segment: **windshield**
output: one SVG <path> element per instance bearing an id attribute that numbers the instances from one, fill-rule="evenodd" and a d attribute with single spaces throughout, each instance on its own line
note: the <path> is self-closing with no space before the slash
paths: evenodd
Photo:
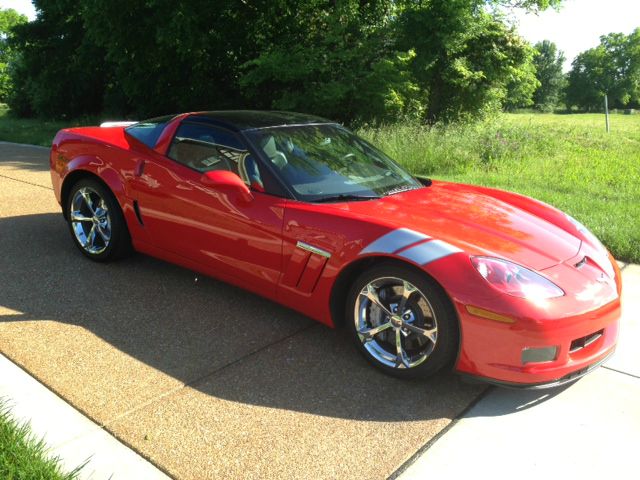
<path id="1" fill-rule="evenodd" d="M 375 198 L 421 187 L 421 184 L 383 153 L 339 125 L 326 125 L 287 126 L 246 131 L 247 136 L 265 155 L 275 168 L 284 182 L 294 191 L 299 199 L 307 201 L 330 201 L 351 200 Z"/>

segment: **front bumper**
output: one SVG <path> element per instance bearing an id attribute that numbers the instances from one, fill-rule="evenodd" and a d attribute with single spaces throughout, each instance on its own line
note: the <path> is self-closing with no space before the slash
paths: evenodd
<path id="1" fill-rule="evenodd" d="M 615 300 L 599 308 L 572 317 L 540 318 L 534 321 L 530 318 L 517 318 L 513 324 L 500 323 L 466 314 L 461 315 L 463 342 L 457 366 L 458 372 L 486 378 L 498 383 L 514 387 L 542 385 L 554 386 L 574 380 L 576 375 L 588 373 L 592 366 L 602 363 L 615 349 L 618 334 L 620 313 L 620 300 Z M 527 348 L 557 347 L 556 357 L 548 361 L 523 363 L 522 352 Z M 595 333 L 600 333 L 596 340 L 581 348 L 576 348 L 576 342 Z"/>
<path id="2" fill-rule="evenodd" d="M 570 261 L 544 271 L 545 275 L 568 290 L 565 296 L 537 304 L 521 299 L 498 294 L 475 282 L 473 295 L 452 295 L 460 321 L 461 345 L 456 367 L 458 373 L 499 385 L 517 388 L 546 388 L 569 383 L 586 374 L 602 363 L 613 353 L 617 340 L 621 310 L 621 275 L 613 259 L 609 257 L 612 275 L 603 279 L 599 268 L 593 263 L 578 268 Z M 555 354 L 544 361 L 527 361 L 523 352 L 538 349 L 542 351 L 555 349 Z M 482 310 L 494 312 L 493 318 L 483 317 L 473 313 Z M 465 285 L 472 285 L 472 275 Z"/>
<path id="3" fill-rule="evenodd" d="M 538 383 L 516 383 L 497 380 L 495 379 L 466 374 L 461 374 L 465 379 L 473 383 L 485 383 L 501 387 L 515 389 L 528 389 L 533 390 L 553 388 L 573 383 L 604 364 L 613 354 L 613 348 L 604 358 L 592 364 L 568 374 L 556 380 Z"/>

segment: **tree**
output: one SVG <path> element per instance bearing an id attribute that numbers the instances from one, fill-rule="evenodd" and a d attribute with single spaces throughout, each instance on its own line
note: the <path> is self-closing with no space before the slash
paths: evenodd
<path id="1" fill-rule="evenodd" d="M 559 4 L 558 0 L 217 0 L 214 5 L 208 0 L 35 0 L 38 18 L 16 31 L 16 47 L 22 53 L 13 78 L 19 87 L 10 100 L 14 112 L 52 116 L 105 112 L 142 117 L 175 111 L 232 108 L 274 108 L 307 111 L 346 121 L 380 122 L 412 117 L 432 122 L 475 116 L 497 109 L 510 98 L 528 97 L 535 83 L 531 66 L 532 50 L 501 18 L 487 9 L 487 5 L 522 5 L 535 11 Z"/>
<path id="2" fill-rule="evenodd" d="M 8 102 L 14 113 L 21 115 L 31 115 L 35 114 L 51 117 L 77 116 L 84 114 L 94 114 L 102 111 L 106 67 L 104 63 L 104 50 L 91 41 L 86 31 L 76 0 L 32 0 L 38 14 L 34 21 L 16 26 L 13 30 L 14 34 L 12 44 L 19 53 L 12 75 L 14 87 Z"/>
<path id="3" fill-rule="evenodd" d="M 416 54 L 411 48 L 398 49 L 394 39 L 393 22 L 399 8 L 391 1 L 378 1 L 366 2 L 347 0 L 335 2 L 306 2 L 308 10 L 301 8 L 292 9 L 293 14 L 288 23 L 303 27 L 289 32 L 289 36 L 275 35 L 263 40 L 258 56 L 245 64 L 240 82 L 246 95 L 260 107 L 312 112 L 341 120 L 384 121 L 420 114 L 422 109 L 421 91 L 411 75 L 410 65 Z"/>
<path id="4" fill-rule="evenodd" d="M 414 75 L 427 97 L 425 120 L 430 123 L 439 121 L 478 116 L 499 109 L 503 104 L 526 102 L 537 85 L 531 64 L 534 50 L 512 28 L 508 28 L 499 16 L 487 13 L 484 8 L 485 2 L 472 0 L 432 0 L 428 2 L 411 2 L 401 17 L 401 31 L 400 42 L 406 48 L 412 45 L 417 54 L 412 65 Z M 516 97 L 509 99 L 509 91 Z"/>
<path id="5" fill-rule="evenodd" d="M 103 58 L 108 66 L 105 96 L 107 109 L 132 113 L 141 117 L 177 111 L 225 108 L 240 108 L 250 106 L 239 90 L 240 66 L 258 55 L 257 46 L 263 43 L 262 38 L 271 36 L 278 30 L 286 38 L 292 28 L 302 28 L 295 25 L 288 25 L 282 21 L 295 9 L 294 2 L 282 0 L 255 0 L 250 2 L 234 0 L 217 0 L 214 5 L 210 0 L 136 0 L 83 0 L 81 12 L 90 39 L 105 50 Z"/>
<path id="6" fill-rule="evenodd" d="M 536 70 L 536 77 L 540 85 L 535 91 L 533 101 L 536 109 L 543 111 L 552 111 L 558 104 L 563 87 L 564 89 L 565 79 L 563 72 L 563 66 L 565 58 L 563 52 L 559 51 L 554 43 L 548 40 L 537 43 L 534 47 L 537 53 L 534 59 L 534 63 Z"/>
<path id="7" fill-rule="evenodd" d="M 240 81 L 249 96 L 269 107 L 310 111 L 345 120 L 357 119 L 382 121 L 416 116 L 430 123 L 482 115 L 510 101 L 526 103 L 537 86 L 532 63 L 533 51 L 512 29 L 507 28 L 501 18 L 485 11 L 485 1 L 473 0 L 386 1 L 368 2 L 345 0 L 305 2 L 312 9 L 296 8 L 296 17 L 288 23 L 305 25 L 301 29 L 266 39 L 257 58 L 248 62 Z M 533 8 L 534 3 L 544 9 L 550 2 L 526 2 Z"/>
<path id="8" fill-rule="evenodd" d="M 601 109 L 603 97 L 607 93 L 610 105 L 618 108 L 640 104 L 640 27 L 629 35 L 618 33 L 609 34 L 601 37 L 599 45 L 578 55 L 572 64 L 572 69 L 568 76 L 568 83 L 565 92 L 567 107 L 576 106 L 581 109 L 590 111 Z"/>
<path id="9" fill-rule="evenodd" d="M 28 20 L 26 16 L 20 14 L 13 9 L 0 9 L 0 102 L 6 102 L 11 91 L 12 85 L 10 74 L 10 70 L 16 59 L 17 54 L 16 50 L 12 47 L 13 30 L 15 26 L 26 23 Z"/>

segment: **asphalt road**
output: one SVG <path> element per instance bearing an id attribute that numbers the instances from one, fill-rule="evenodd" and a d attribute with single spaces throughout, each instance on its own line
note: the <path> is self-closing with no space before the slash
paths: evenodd
<path id="1" fill-rule="evenodd" d="M 446 373 L 428 382 L 403 382 L 384 376 L 367 365 L 343 335 L 259 297 L 195 273 L 139 254 L 113 264 L 96 264 L 84 258 L 74 247 L 50 186 L 46 149 L 0 143 L 0 351 L 111 433 L 166 472 L 178 478 L 298 478 L 385 479 L 451 422 L 484 390 Z"/>

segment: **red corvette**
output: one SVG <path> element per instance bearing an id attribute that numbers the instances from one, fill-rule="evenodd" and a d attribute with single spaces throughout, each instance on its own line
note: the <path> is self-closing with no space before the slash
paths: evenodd
<path id="1" fill-rule="evenodd" d="M 506 386 L 545 387 L 573 381 L 602 363 L 615 349 L 620 313 L 621 276 L 613 257 L 583 225 L 551 206 L 517 194 L 487 188 L 414 178 L 381 152 L 336 123 L 310 116 L 283 112 L 227 111 L 181 114 L 128 125 L 116 124 L 61 130 L 53 142 L 50 160 L 53 186 L 74 241 L 83 254 L 94 261 L 111 261 L 136 250 L 233 283 L 301 312 L 329 326 L 346 325 L 361 353 L 380 370 L 401 377 L 425 377 L 449 365 L 460 373 Z"/>

